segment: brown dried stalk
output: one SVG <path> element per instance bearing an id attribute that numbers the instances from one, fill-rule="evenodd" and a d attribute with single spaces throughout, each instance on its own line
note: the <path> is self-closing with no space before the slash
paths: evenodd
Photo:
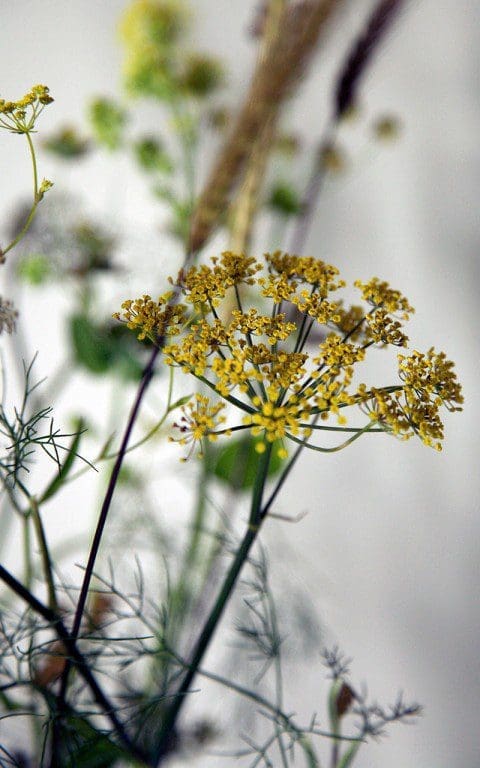
<path id="1" fill-rule="evenodd" d="M 266 122 L 252 144 L 243 173 L 243 177 L 238 190 L 231 203 L 229 214 L 230 241 L 229 248 L 236 253 L 242 253 L 248 248 L 254 219 L 268 158 L 273 145 L 276 131 L 276 121 L 272 115 Z M 262 40 L 259 53 L 259 60 L 264 61 L 269 54 L 272 46 L 276 43 L 281 19 L 286 6 L 286 0 L 270 0 L 264 3 L 262 18 L 262 28 L 261 32 Z"/>
<path id="2" fill-rule="evenodd" d="M 291 93 L 292 87 L 302 75 L 316 46 L 321 30 L 340 0 L 304 0 L 286 6 L 280 18 L 276 38 L 265 57 L 260 60 L 254 73 L 248 93 L 231 132 L 222 149 L 197 204 L 192 222 L 190 238 L 190 252 L 196 252 L 202 247 L 216 225 L 251 151 L 251 145 L 268 121 L 276 122 L 282 105 Z"/>
<path id="3" fill-rule="evenodd" d="M 247 167 L 230 217 L 231 225 L 229 249 L 236 253 L 241 253 L 248 250 L 255 214 L 257 207 L 270 151 L 275 139 L 275 120 L 268 119 L 251 150 Z"/>

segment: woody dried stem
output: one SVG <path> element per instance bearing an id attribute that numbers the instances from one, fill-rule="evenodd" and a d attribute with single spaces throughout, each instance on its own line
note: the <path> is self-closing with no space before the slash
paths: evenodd
<path id="1" fill-rule="evenodd" d="M 246 98 L 239 112 L 232 130 L 223 147 L 201 194 L 193 216 L 190 235 L 190 249 L 196 252 L 204 245 L 216 226 L 232 191 L 250 155 L 252 145 L 268 122 L 276 124 L 282 107 L 290 94 L 293 85 L 303 74 L 310 60 L 324 26 L 338 4 L 340 0 L 318 0 L 314 2 L 288 5 L 283 9 L 278 25 L 278 31 L 264 58 L 259 60 Z"/>

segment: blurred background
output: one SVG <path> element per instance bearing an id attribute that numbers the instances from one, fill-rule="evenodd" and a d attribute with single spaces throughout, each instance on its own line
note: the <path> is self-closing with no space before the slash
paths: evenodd
<path id="1" fill-rule="evenodd" d="M 355 764 L 362 768 L 382 768 L 474 766 L 480 764 L 478 729 L 480 606 L 478 599 L 480 530 L 477 455 L 479 331 L 476 316 L 479 286 L 477 204 L 480 188 L 480 5 L 470 0 L 425 0 L 409 2 L 380 50 L 361 87 L 361 116 L 339 132 L 350 161 L 344 174 L 327 182 L 306 251 L 338 266 L 347 281 L 378 275 L 406 294 L 417 311 L 408 326 L 412 346 L 422 350 L 434 345 L 455 361 L 465 397 L 464 414 L 447 416 L 444 450 L 440 454 L 413 440 L 406 445 L 384 436 L 355 443 L 349 450 L 329 456 L 305 455 L 285 489 L 277 511 L 284 514 L 309 513 L 298 525 L 272 521 L 263 536 L 270 553 L 272 580 L 278 594 L 306 594 L 323 642 L 337 643 L 352 660 L 351 679 L 360 687 L 366 680 L 372 697 L 393 702 L 399 689 L 425 707 L 424 717 L 412 727 L 394 726 L 387 738 L 365 748 Z M 55 100 L 38 123 L 43 137 L 65 124 L 85 127 L 87 105 L 95 95 L 124 98 L 121 83 L 122 56 L 116 27 L 126 2 L 16 0 L 1 7 L 0 97 L 17 99 L 34 83 L 47 83 Z M 56 211 L 80 209 L 103 225 L 119 242 L 119 259 L 123 267 L 114 295 L 109 288 L 101 299 L 101 312 L 108 316 L 126 296 L 162 291 L 165 275 L 174 272 L 182 251 L 164 232 L 165 214 L 129 156 L 96 152 L 68 165 L 39 150 L 40 174 L 55 181 Z M 329 117 L 331 80 L 374 2 L 353 0 L 345 5 L 322 42 L 308 78 L 289 103 L 284 125 L 312 149 Z M 228 98 L 233 106 L 246 90 L 256 55 L 256 44 L 249 33 L 257 4 L 243 0 L 199 0 L 195 5 L 195 45 L 224 58 L 229 74 Z M 56 285 L 39 291 L 26 287 L 18 300 L 23 339 L 30 353 L 38 352 L 37 371 L 40 378 L 56 368 L 65 339 L 61 317 L 68 311 L 68 297 Z M 29 161 L 21 141 L 2 133 L 0 148 L 1 241 L 31 186 Z M 99 500 L 99 489 L 88 482 L 59 509 L 45 522 L 52 537 L 76 536 L 93 524 Z M 314 648 L 307 667 L 286 680 L 288 709 L 305 716 L 324 707 L 323 668 Z M 158 491 L 166 508 L 178 506 L 178 494 L 191 480 L 191 470 L 169 449 L 165 456 L 168 478 L 162 477 L 162 464 L 156 465 Z M 71 413 L 79 402 L 102 402 L 112 394 L 107 385 L 84 378 L 63 397 L 58 412 Z M 397 115 L 401 128 L 399 139 L 385 147 L 372 140 L 369 125 L 381 114 Z M 159 119 L 153 106 L 134 104 L 135 124 L 154 130 Z M 214 689 L 201 707 L 222 722 L 225 694 Z M 172 765 L 223 766 L 226 759 L 206 755 L 172 761 Z M 293 168 L 297 182 L 304 180 L 309 164 L 305 159 Z M 202 177 L 217 148 L 214 141 L 205 151 Z M 7 361 L 18 340 L 1 337 Z M 65 570 L 72 573 L 86 552 L 80 549 Z M 218 647 L 209 654 L 206 666 L 214 667 Z M 213 252 L 223 246 L 221 236 L 208 247 Z M 14 566 L 17 555 L 10 549 L 6 561 Z M 228 617 L 223 641 L 231 642 Z M 62 210 L 62 196 L 69 192 L 68 207 Z M 1 295 L 11 296 L 7 283 Z"/>

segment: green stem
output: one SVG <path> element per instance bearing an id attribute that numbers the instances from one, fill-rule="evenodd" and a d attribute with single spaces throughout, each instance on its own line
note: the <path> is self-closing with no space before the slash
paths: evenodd
<path id="1" fill-rule="evenodd" d="M 153 757 L 156 764 L 166 754 L 173 730 L 178 717 L 198 668 L 210 643 L 228 602 L 238 578 L 260 529 L 262 519 L 261 508 L 263 496 L 273 445 L 269 443 L 265 451 L 260 457 L 256 480 L 253 492 L 249 524 L 222 586 L 216 601 L 205 623 L 194 650 L 185 676 L 170 707 L 166 712 L 156 746 L 154 748 Z"/>
<path id="2" fill-rule="evenodd" d="M 38 173 L 37 168 L 36 157 L 33 143 L 30 135 L 28 132 L 25 134 L 28 144 L 31 158 L 32 162 L 33 172 L 33 176 L 34 188 L 33 195 L 35 203 L 37 202 L 38 192 Z"/>
<path id="3" fill-rule="evenodd" d="M 33 572 L 31 554 L 31 546 L 30 523 L 30 516 L 28 513 L 24 515 L 23 522 L 23 542 L 24 564 L 25 573 L 24 582 L 27 590 L 31 591 Z"/>
<path id="4" fill-rule="evenodd" d="M 275 682 L 276 704 L 277 708 L 281 711 L 283 704 L 283 679 L 282 670 L 281 647 L 281 640 L 279 636 L 278 625 L 275 604 L 271 592 L 267 590 L 267 603 L 272 631 L 276 638 L 277 648 L 275 659 Z M 282 762 L 283 768 L 288 768 L 288 760 L 285 745 L 283 739 L 283 732 L 279 723 L 275 721 L 275 730 Z"/>
<path id="5" fill-rule="evenodd" d="M 28 215 L 25 223 L 19 234 L 15 238 L 5 249 L 1 250 L 2 257 L 4 256 L 19 243 L 29 229 L 35 215 L 39 201 L 38 198 L 38 173 L 35 152 L 32 140 L 29 133 L 27 131 L 25 134 L 29 147 L 33 170 L 33 184 L 34 188 L 33 195 L 33 204 Z"/>
<path id="6" fill-rule="evenodd" d="M 296 437 L 291 434 L 287 433 L 287 437 L 303 447 L 316 451 L 324 453 L 335 453 L 345 448 L 352 443 L 371 430 L 375 422 L 372 421 L 354 434 L 348 439 L 339 445 L 329 448 L 324 448 L 319 446 L 315 446 Z"/>
<path id="7" fill-rule="evenodd" d="M 206 494 L 208 481 L 210 474 L 208 470 L 208 455 L 204 455 L 198 480 L 196 498 L 197 500 L 190 532 L 190 536 L 179 580 L 172 597 L 172 604 L 174 631 L 178 628 L 176 622 L 177 618 L 183 619 L 187 617 L 193 591 L 191 585 L 194 578 L 195 568 L 199 553 L 199 544 L 206 511 Z M 203 453 L 208 454 L 208 442 Z"/>
<path id="8" fill-rule="evenodd" d="M 31 514 L 40 552 L 45 580 L 47 585 L 48 595 L 48 605 L 51 610 L 58 612 L 58 607 L 53 576 L 52 562 L 44 529 L 40 514 L 37 500 L 31 496 L 30 503 Z"/>

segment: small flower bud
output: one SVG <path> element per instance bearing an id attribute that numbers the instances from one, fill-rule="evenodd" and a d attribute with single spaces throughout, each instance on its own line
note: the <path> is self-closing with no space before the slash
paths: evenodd
<path id="1" fill-rule="evenodd" d="M 36 202 L 40 202 L 43 198 L 46 192 L 53 187 L 53 182 L 47 179 L 43 179 L 41 183 L 37 192 L 36 198 Z"/>

